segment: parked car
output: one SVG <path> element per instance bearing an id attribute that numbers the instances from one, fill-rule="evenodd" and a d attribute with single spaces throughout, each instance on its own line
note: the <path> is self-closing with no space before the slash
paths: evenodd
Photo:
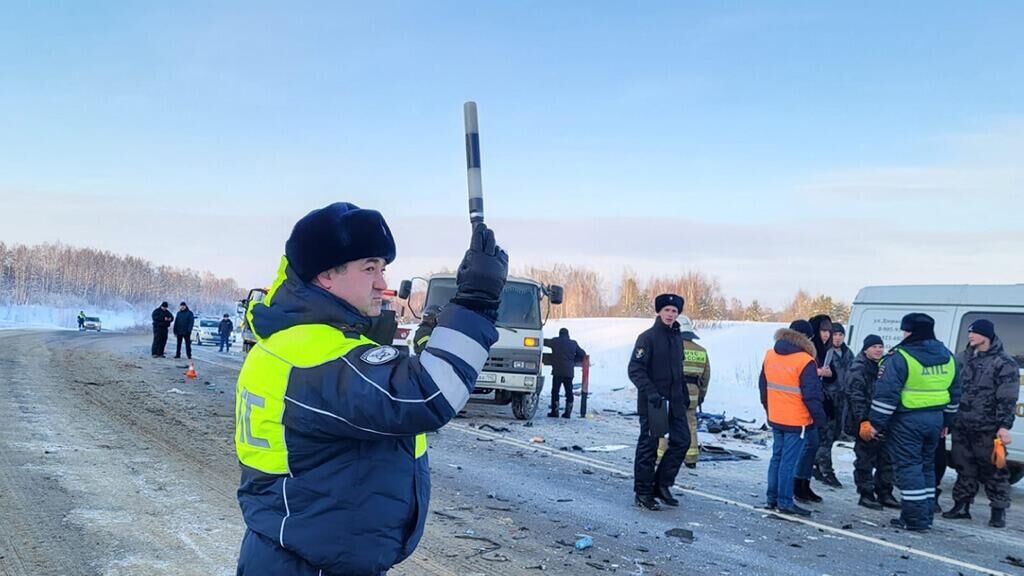
<path id="1" fill-rule="evenodd" d="M 101 319 L 97 317 L 88 316 L 84 318 L 83 330 L 94 330 L 101 333 L 102 328 L 102 324 Z"/>
<path id="2" fill-rule="evenodd" d="M 200 346 L 204 344 L 219 345 L 220 342 L 219 329 L 220 318 L 199 318 L 194 325 L 192 335 L 192 339 L 195 344 Z M 237 341 L 237 337 L 234 331 L 229 336 L 228 340 L 232 345 Z"/>

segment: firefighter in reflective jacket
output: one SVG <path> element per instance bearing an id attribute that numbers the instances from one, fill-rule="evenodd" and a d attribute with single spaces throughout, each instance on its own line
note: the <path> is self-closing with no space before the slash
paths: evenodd
<path id="1" fill-rule="evenodd" d="M 934 453 L 958 410 L 961 392 L 956 361 L 953 355 L 934 335 L 934 319 L 925 314 L 911 313 L 902 318 L 901 325 L 905 338 L 882 361 L 868 421 L 861 424 L 860 435 L 866 442 L 884 434 L 895 472 L 896 483 L 901 493 L 901 517 L 890 520 L 893 526 L 914 531 L 928 530 L 932 524 L 935 499 L 935 480 Z"/>
<path id="2" fill-rule="evenodd" d="M 443 427 L 465 404 L 497 334 L 493 324 L 507 270 L 507 255 L 496 246 L 493 233 L 481 224 L 474 228 L 471 245 L 458 270 L 456 295 L 438 318 L 431 339 L 422 354 L 413 358 L 389 345 L 379 345 L 364 335 L 381 306 L 384 266 L 395 258 L 395 244 L 382 215 L 343 202 L 310 213 L 296 224 L 286 245 L 278 276 L 263 302 L 251 304 L 246 316 L 257 339 L 240 372 L 236 392 L 236 449 L 242 470 L 238 498 L 246 526 L 236 574 L 247 576 L 294 574 L 311 575 L 378 576 L 411 555 L 421 538 L 429 502 L 430 482 L 425 433 Z"/>
<path id="3" fill-rule="evenodd" d="M 694 341 L 700 338 L 693 331 L 692 321 L 685 317 L 679 319 L 684 346 L 684 363 L 683 374 L 689 397 L 689 403 L 687 415 L 690 432 L 690 444 L 683 463 L 689 468 L 695 468 L 699 459 L 699 447 L 697 425 L 697 414 L 698 406 L 702 405 L 707 392 L 710 379 L 710 364 L 706 349 Z"/>

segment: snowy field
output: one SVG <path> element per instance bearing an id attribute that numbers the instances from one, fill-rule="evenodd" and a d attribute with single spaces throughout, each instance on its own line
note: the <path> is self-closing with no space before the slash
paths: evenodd
<path id="1" fill-rule="evenodd" d="M 697 330 L 698 342 L 708 350 L 711 367 L 711 379 L 709 391 L 703 407 L 705 412 L 720 413 L 725 412 L 728 416 L 763 421 L 764 412 L 761 406 L 757 387 L 761 363 L 765 352 L 773 343 L 773 333 L 785 323 L 723 322 L 713 327 Z M 608 318 L 552 320 L 544 328 L 546 337 L 556 336 L 560 328 L 565 327 L 591 357 L 589 410 L 611 409 L 633 411 L 636 407 L 636 390 L 627 377 L 627 365 L 638 334 L 654 324 L 652 319 Z M 541 406 L 546 406 L 549 393 L 550 371 L 548 370 Z M 580 381 L 580 368 L 575 381 Z"/>
<path id="2" fill-rule="evenodd" d="M 74 308 L 33 305 L 0 305 L 0 329 L 60 329 L 77 330 L 77 316 L 81 308 Z M 149 311 L 141 311 L 128 308 L 117 310 L 86 308 L 84 310 L 87 316 L 100 317 L 103 330 L 122 330 L 149 323 Z"/>

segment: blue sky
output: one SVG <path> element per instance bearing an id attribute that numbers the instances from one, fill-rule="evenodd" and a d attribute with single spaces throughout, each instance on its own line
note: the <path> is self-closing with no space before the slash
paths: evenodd
<path id="1" fill-rule="evenodd" d="M 1024 153 L 1024 48 L 1019 41 L 1024 5 L 1017 3 L 652 3 L 538 2 L 215 3 L 4 3 L 0 32 L 0 242 L 60 241 L 138 254 L 157 262 L 206 269 L 253 284 L 270 275 L 293 220 L 315 207 L 341 199 L 380 209 L 393 221 L 400 248 L 392 280 L 456 262 L 468 231 L 458 226 L 466 205 L 461 102 L 474 98 L 479 106 L 487 212 L 516 265 L 566 261 L 594 267 L 614 278 L 626 265 L 642 275 L 700 269 L 719 277 L 729 295 L 779 302 L 800 287 L 851 298 L 860 285 L 882 282 L 1007 282 L 1021 280 L 1024 237 L 1018 215 Z"/>

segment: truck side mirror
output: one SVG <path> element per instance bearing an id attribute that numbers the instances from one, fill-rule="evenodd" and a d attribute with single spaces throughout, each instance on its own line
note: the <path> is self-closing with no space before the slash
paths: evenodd
<path id="1" fill-rule="evenodd" d="M 238 315 L 243 316 L 247 313 L 245 301 L 240 301 L 237 306 L 236 310 Z"/>
<path id="2" fill-rule="evenodd" d="M 400 283 L 400 287 L 398 293 L 398 297 L 401 299 L 406 300 L 410 297 L 412 290 L 412 280 L 404 280 Z"/>
<path id="3" fill-rule="evenodd" d="M 553 304 L 558 305 L 562 303 L 564 295 L 564 290 L 562 286 L 558 285 L 550 285 L 548 288 L 548 293 L 549 301 Z"/>

